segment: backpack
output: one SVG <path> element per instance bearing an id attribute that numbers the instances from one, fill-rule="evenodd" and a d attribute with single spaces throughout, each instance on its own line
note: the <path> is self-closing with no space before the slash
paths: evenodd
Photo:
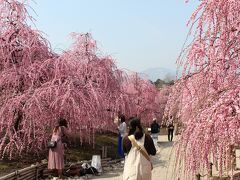
<path id="1" fill-rule="evenodd" d="M 171 123 L 168 125 L 168 129 L 172 129 L 170 130 L 174 129 L 174 127 L 173 123 Z"/>
<path id="2" fill-rule="evenodd" d="M 159 125 L 156 123 L 155 123 L 151 125 L 151 133 L 158 133 L 159 131 Z"/>

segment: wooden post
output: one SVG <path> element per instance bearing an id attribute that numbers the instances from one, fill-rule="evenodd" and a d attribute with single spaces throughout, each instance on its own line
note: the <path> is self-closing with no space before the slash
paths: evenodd
<path id="1" fill-rule="evenodd" d="M 103 145 L 102 148 L 101 152 L 102 156 L 102 159 L 105 158 L 104 155 L 104 151 L 105 149 Z"/>
<path id="2" fill-rule="evenodd" d="M 36 178 L 35 176 L 36 180 L 40 179 L 38 178 L 39 174 L 39 167 L 38 169 L 39 164 L 37 164 L 36 169 Z"/>
<path id="3" fill-rule="evenodd" d="M 236 146 L 234 149 L 234 165 L 235 163 L 234 169 L 236 170 L 240 170 L 240 146 Z"/>
<path id="4" fill-rule="evenodd" d="M 107 158 L 107 146 L 102 146 L 102 158 Z"/>
<path id="5" fill-rule="evenodd" d="M 82 135 L 82 129 L 80 127 L 79 135 L 80 139 L 79 137 L 80 142 L 80 146 L 82 146 L 83 142 Z"/>
<path id="6" fill-rule="evenodd" d="M 202 175 L 198 174 L 196 176 L 196 180 L 200 180 L 201 176 Z"/>
<path id="7" fill-rule="evenodd" d="M 212 171 L 213 163 L 210 163 L 209 176 L 210 177 L 214 176 L 212 175 Z"/>
<path id="8" fill-rule="evenodd" d="M 178 135 L 178 125 L 179 127 L 178 123 L 175 123 L 175 130 L 174 135 Z"/>
<path id="9" fill-rule="evenodd" d="M 93 128 L 92 134 L 93 132 L 93 137 L 92 141 L 93 145 L 93 149 L 95 149 L 95 130 Z"/>
<path id="10" fill-rule="evenodd" d="M 15 172 L 16 178 L 16 180 L 20 179 L 18 178 L 19 174 L 17 169 Z"/>
<path id="11" fill-rule="evenodd" d="M 105 155 L 104 153 L 106 159 L 107 157 L 107 146 L 105 146 Z"/>

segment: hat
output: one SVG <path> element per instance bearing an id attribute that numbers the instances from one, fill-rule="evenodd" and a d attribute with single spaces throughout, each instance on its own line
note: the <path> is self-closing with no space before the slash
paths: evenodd
<path id="1" fill-rule="evenodd" d="M 154 118 L 153 117 L 153 121 L 156 121 L 158 119 Z"/>

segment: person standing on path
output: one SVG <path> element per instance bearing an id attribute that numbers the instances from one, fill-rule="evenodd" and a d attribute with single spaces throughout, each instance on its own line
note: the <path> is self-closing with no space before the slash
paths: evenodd
<path id="1" fill-rule="evenodd" d="M 62 172 L 64 168 L 64 149 L 65 145 L 64 140 L 66 136 L 69 136 L 69 133 L 67 129 L 68 124 L 66 120 L 62 118 L 59 119 L 58 126 L 57 126 L 53 129 L 52 138 L 51 136 L 51 141 L 53 141 L 57 142 L 57 144 L 55 148 L 53 148 L 49 149 L 48 168 L 48 169 L 53 170 L 58 170 L 58 175 L 61 179 L 63 176 L 63 172 Z"/>
<path id="2" fill-rule="evenodd" d="M 171 115 L 170 118 L 167 123 L 168 135 L 168 141 L 170 141 L 171 142 L 173 138 L 174 127 L 173 122 L 173 118 Z"/>
<path id="3" fill-rule="evenodd" d="M 125 116 L 121 114 L 120 116 L 119 114 L 120 125 L 119 123 L 118 129 L 119 133 L 118 138 L 118 153 L 121 158 L 124 158 L 124 154 L 122 146 L 122 140 L 127 133 L 127 125 L 125 121 Z"/>
<path id="4" fill-rule="evenodd" d="M 151 169 L 152 171 L 152 165 L 150 161 L 149 155 L 155 155 L 156 153 L 156 149 L 154 145 L 153 141 L 150 135 L 144 133 L 144 131 L 138 118 L 130 118 L 129 126 L 129 131 L 128 136 L 125 136 L 123 140 L 123 149 L 124 151 L 127 155 L 125 159 L 124 169 L 123 174 L 123 180 L 151 180 L 152 174 Z"/>
<path id="5" fill-rule="evenodd" d="M 151 136 L 153 140 L 155 147 L 159 147 L 157 145 L 158 137 L 160 130 L 160 125 L 157 123 L 156 118 L 153 118 L 153 121 L 151 125 Z"/>

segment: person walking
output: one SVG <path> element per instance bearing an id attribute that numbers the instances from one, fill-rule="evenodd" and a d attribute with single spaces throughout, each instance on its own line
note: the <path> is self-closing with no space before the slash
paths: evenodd
<path id="1" fill-rule="evenodd" d="M 127 154 L 125 158 L 125 161 L 123 173 L 123 180 L 151 180 L 152 175 L 151 171 L 152 169 L 152 165 L 150 161 L 150 155 L 155 155 L 156 153 L 156 149 L 154 145 L 153 141 L 150 135 L 144 133 L 144 131 L 138 118 L 131 118 L 129 124 L 129 131 L 128 136 L 125 136 L 123 140 L 123 151 Z"/>
<path id="2" fill-rule="evenodd" d="M 122 146 L 122 140 L 127 133 L 127 125 L 125 121 L 125 116 L 121 114 L 120 116 L 119 114 L 119 119 L 120 123 L 118 127 L 118 132 L 119 130 L 118 137 L 118 153 L 121 158 L 124 158 L 124 154 Z"/>
<path id="3" fill-rule="evenodd" d="M 65 145 L 64 141 L 65 137 L 69 136 L 69 133 L 67 129 L 68 125 L 67 121 L 65 119 L 61 118 L 60 117 L 58 124 L 53 130 L 51 141 L 53 141 L 57 142 L 56 145 L 56 147 L 52 148 L 49 149 L 48 165 L 48 169 L 52 170 L 56 170 L 58 171 L 58 175 L 61 179 L 63 177 L 64 159 L 64 149 Z"/>
<path id="4" fill-rule="evenodd" d="M 153 118 L 153 121 L 151 125 L 151 136 L 153 140 L 155 147 L 158 147 L 157 143 L 158 139 L 158 137 L 160 130 L 160 125 L 157 123 L 156 118 Z"/>
<path id="5" fill-rule="evenodd" d="M 171 142 L 173 138 L 174 126 L 173 122 L 173 118 L 171 115 L 170 118 L 167 124 L 168 134 L 168 141 L 170 141 Z"/>

